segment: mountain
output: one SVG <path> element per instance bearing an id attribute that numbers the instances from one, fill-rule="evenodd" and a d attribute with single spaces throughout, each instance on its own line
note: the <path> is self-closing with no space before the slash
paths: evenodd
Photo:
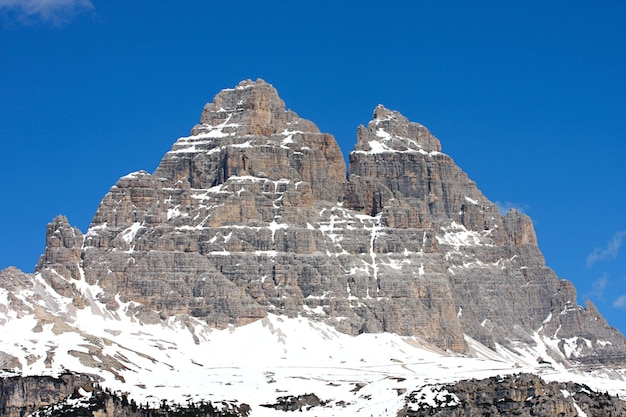
<path id="1" fill-rule="evenodd" d="M 626 339 L 603 319 L 591 302 L 578 307 L 574 287 L 545 266 L 530 218 L 513 210 L 503 216 L 443 150 L 439 141 L 426 128 L 383 106 L 375 107 L 372 121 L 357 129 L 357 142 L 347 164 L 334 138 L 287 108 L 274 88 L 262 80 L 246 81 L 222 91 L 205 108 L 190 136 L 179 138 L 152 174 L 140 170 L 119 179 L 102 200 L 85 235 L 60 215 L 47 227 L 45 251 L 32 275 L 10 267 L 0 273 L 0 325 L 7 336 L 0 343 L 0 367 L 6 369 L 6 376 L 58 375 L 67 370 L 90 376 L 104 386 L 127 393 L 138 401 L 225 399 L 251 397 L 252 415 L 263 415 L 260 405 L 274 403 L 281 394 L 303 395 L 312 392 L 326 402 L 324 416 L 340 405 L 356 415 L 381 403 L 380 415 L 395 415 L 409 400 L 408 393 L 427 383 L 450 383 L 468 377 L 525 371 L 568 381 L 593 381 L 594 388 L 625 395 Z"/>

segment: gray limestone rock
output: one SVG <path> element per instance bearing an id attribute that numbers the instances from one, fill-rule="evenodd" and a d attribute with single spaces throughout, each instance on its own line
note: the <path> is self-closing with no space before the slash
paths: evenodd
<path id="1" fill-rule="evenodd" d="M 97 297 L 115 312 L 121 303 L 133 302 L 127 312 L 148 323 L 174 316 L 194 317 L 220 328 L 252 322 L 271 312 L 291 316 L 303 315 L 332 324 L 345 333 L 388 332 L 422 337 L 443 349 L 468 353 L 467 336 L 495 349 L 497 344 L 514 350 L 520 343 L 532 345 L 539 336 L 557 340 L 552 360 L 570 364 L 626 364 L 626 342 L 620 333 L 606 324 L 593 305 L 577 306 L 574 287 L 545 266 L 530 218 L 513 210 L 504 217 L 448 155 L 442 153 L 441 143 L 424 126 L 409 121 L 399 113 L 378 105 L 369 124 L 359 127 L 347 174 L 344 159 L 334 138 L 287 108 L 270 83 L 249 80 L 219 93 L 203 110 L 200 122 L 188 136 L 177 140 L 152 175 L 142 170 L 121 178 L 104 197 L 85 236 L 59 216 L 48 227 L 46 249 L 37 266 L 36 274 L 80 309 L 91 302 L 75 287 L 80 281 L 104 289 Z M 4 271 L 0 277 L 2 286 L 12 286 L 16 271 Z M 25 285 L 33 285 L 31 279 L 21 278 Z"/>

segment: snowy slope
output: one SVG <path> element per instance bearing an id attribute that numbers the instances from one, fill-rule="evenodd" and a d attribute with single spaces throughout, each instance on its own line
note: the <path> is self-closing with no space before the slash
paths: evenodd
<path id="1" fill-rule="evenodd" d="M 254 417 L 275 415 L 276 411 L 259 405 L 275 403 L 280 396 L 314 393 L 327 405 L 303 411 L 303 415 L 396 415 L 408 393 L 422 386 L 453 382 L 462 379 L 526 372 L 539 373 L 546 380 L 583 382 L 596 390 L 626 396 L 625 371 L 596 371 L 594 375 L 553 365 L 537 364 L 537 357 L 544 357 L 549 342 L 535 335 L 537 347 L 521 346 L 515 353 L 501 348 L 496 352 L 468 338 L 472 358 L 444 352 L 414 337 L 402 337 L 387 333 L 349 336 L 321 323 L 301 317 L 291 318 L 273 315 L 245 326 L 215 330 L 196 320 L 181 317 L 157 324 L 144 324 L 125 314 L 128 305 L 121 304 L 119 311 L 109 311 L 94 298 L 99 291 L 98 286 L 77 285 L 91 303 L 83 309 L 73 308 L 70 299 L 58 295 L 36 275 L 31 290 L 9 294 L 7 290 L 0 289 L 0 351 L 9 353 L 20 361 L 22 370 L 4 371 L 4 375 L 57 375 L 66 369 L 96 375 L 102 379 L 101 385 L 125 393 L 139 403 L 156 405 L 163 399 L 182 404 L 189 400 L 230 401 L 250 404 Z M 16 299 L 29 306 L 29 312 L 18 313 L 10 308 Z"/>

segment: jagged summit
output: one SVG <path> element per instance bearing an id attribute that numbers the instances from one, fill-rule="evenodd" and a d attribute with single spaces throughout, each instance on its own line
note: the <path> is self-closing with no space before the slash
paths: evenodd
<path id="1" fill-rule="evenodd" d="M 546 346 L 545 355 L 564 365 L 626 364 L 626 343 L 622 335 L 605 322 L 592 304 L 577 306 L 575 288 L 546 267 L 529 217 L 512 210 L 504 217 L 448 155 L 441 152 L 440 142 L 423 126 L 379 105 L 367 127 L 358 127 L 355 149 L 350 153 L 347 178 L 344 159 L 334 138 L 285 107 L 274 87 L 262 80 L 248 81 L 221 92 L 203 110 L 200 122 L 187 137 L 178 138 L 153 174 L 142 171 L 122 177 L 104 197 L 85 236 L 60 216 L 48 228 L 46 249 L 33 276 L 10 270 L 0 274 L 0 286 L 21 282 L 44 307 L 21 301 L 20 314 L 37 314 L 49 321 L 67 319 L 88 306 L 103 316 L 119 317 L 120 313 L 142 323 L 196 320 L 216 328 L 253 323 L 271 313 L 323 322 L 347 334 L 386 332 L 419 338 L 442 349 L 471 355 L 473 342 L 514 351 L 520 346 Z M 17 302 L 7 298 L 2 311 L 10 311 Z M 15 364 L 14 352 L 5 361 Z"/>
<path id="2" fill-rule="evenodd" d="M 260 78 L 255 81 L 249 80 L 242 81 L 235 89 L 226 89 L 217 94 L 212 103 L 207 103 L 202 112 L 200 124 L 192 128 L 192 135 L 209 134 L 220 135 L 215 131 L 221 127 L 227 130 L 220 130 L 224 135 L 228 134 L 228 128 L 242 136 L 249 135 L 270 136 L 274 134 L 279 134 L 284 131 L 297 131 L 319 133 L 319 129 L 311 122 L 300 118 L 293 112 L 287 110 L 285 104 L 274 87 Z"/>
<path id="3" fill-rule="evenodd" d="M 346 169 L 342 154 L 332 135 L 321 133 L 312 122 L 301 118 L 295 113 L 286 109 L 275 88 L 262 80 L 252 81 L 248 80 L 239 84 L 236 88 L 222 91 L 203 110 L 200 124 L 193 127 L 191 136 L 178 139 L 170 151 L 166 155 L 155 172 L 155 176 L 175 183 L 182 180 L 188 182 L 191 188 L 204 189 L 222 184 L 232 177 L 248 177 L 261 178 L 273 181 L 289 180 L 305 182 L 307 189 L 299 191 L 312 194 L 312 198 L 338 201 Z"/>
<path id="4" fill-rule="evenodd" d="M 424 126 L 418 123 L 411 122 L 399 112 L 390 110 L 379 104 L 374 110 L 372 119 L 368 124 L 367 129 L 363 126 L 359 126 L 357 134 L 357 141 L 354 152 L 370 152 L 374 153 L 393 152 L 422 152 L 426 153 L 435 152 L 441 152 L 441 145 L 438 139 L 433 136 Z"/>

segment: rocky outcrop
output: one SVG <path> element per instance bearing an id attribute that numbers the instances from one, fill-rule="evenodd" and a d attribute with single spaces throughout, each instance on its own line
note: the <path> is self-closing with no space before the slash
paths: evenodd
<path id="1" fill-rule="evenodd" d="M 88 390 L 92 389 L 93 382 L 88 376 L 76 374 L 68 372 L 56 378 L 52 377 L 40 376 L 25 377 L 17 376 L 0 378 L 0 415 L 7 417 L 21 417 L 29 414 L 40 408 L 55 404 L 69 397 L 79 389 Z"/>
<path id="2" fill-rule="evenodd" d="M 306 394 L 295 396 L 286 396 L 278 397 L 275 404 L 266 404 L 262 407 L 272 408 L 283 412 L 290 411 L 296 411 L 309 410 L 314 407 L 325 406 L 327 402 L 321 400 L 315 393 Z"/>
<path id="3" fill-rule="evenodd" d="M 573 417 L 586 415 L 597 417 L 626 415 L 626 402 L 615 397 L 593 391 L 585 385 L 570 383 L 547 382 L 534 375 L 520 374 L 503 377 L 496 377 L 480 380 L 466 380 L 453 384 L 442 386 L 426 386 L 407 395 L 406 400 L 407 406 L 397 415 L 409 417 L 433 416 L 444 417 L 479 416 L 506 416 Z"/>
<path id="4" fill-rule="evenodd" d="M 40 258 L 35 269 L 37 271 L 41 270 L 43 265 L 46 265 L 47 269 L 54 269 L 57 274 L 66 279 L 81 279 L 80 265 L 83 242 L 83 236 L 79 229 L 70 226 L 65 216 L 59 215 L 48 226 L 46 236 L 46 245 L 44 253 Z"/>
<path id="5" fill-rule="evenodd" d="M 358 128 L 356 147 L 349 157 L 348 170 L 335 139 L 287 108 L 270 83 L 249 80 L 219 93 L 204 109 L 190 136 L 179 138 L 152 174 L 139 170 L 120 179 L 104 197 L 85 236 L 60 216 L 48 228 L 46 249 L 37 267 L 36 276 L 63 296 L 72 299 L 73 308 L 81 309 L 90 304 L 90 294 L 115 314 L 123 303 L 125 313 L 144 322 L 157 322 L 173 316 L 198 318 L 217 328 L 250 323 L 271 312 L 291 316 L 303 315 L 327 322 L 350 334 L 384 331 L 418 336 L 444 349 L 467 353 L 466 335 L 494 349 L 497 344 L 514 350 L 518 344 L 534 344 L 542 337 L 552 341 L 551 359 L 567 364 L 626 364 L 626 343 L 623 336 L 602 319 L 593 305 L 577 306 L 574 287 L 545 266 L 530 218 L 513 210 L 503 216 L 449 156 L 443 153 L 440 142 L 423 126 L 379 105 L 371 122 Z M 98 287 L 99 291 L 84 291 L 85 286 Z"/>
<path id="6" fill-rule="evenodd" d="M 228 402 L 220 402 L 216 404 L 209 401 L 179 405 L 163 401 L 159 408 L 136 403 L 133 398 L 129 400 L 125 393 L 113 393 L 100 387 L 88 376 L 68 372 L 58 377 L 33 376 L 23 377 L 19 376 L 0 378 L 0 414 L 4 417 L 22 417 L 27 415 L 34 417 L 80 417 L 84 416 L 107 417 L 248 417 L 251 408 L 246 403 Z"/>

